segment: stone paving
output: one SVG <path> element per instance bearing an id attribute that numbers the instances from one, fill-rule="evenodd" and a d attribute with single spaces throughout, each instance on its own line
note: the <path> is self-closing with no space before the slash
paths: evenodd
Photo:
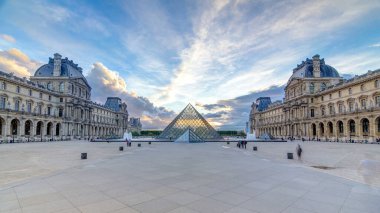
<path id="1" fill-rule="evenodd" d="M 259 151 L 253 152 L 251 143 L 246 150 L 237 149 L 235 144 L 216 143 L 194 144 L 144 143 L 139 149 L 135 144 L 130 148 L 125 146 L 125 152 L 119 152 L 117 147 L 123 143 L 109 143 L 67 142 L 63 143 L 54 143 L 14 144 L 0 145 L 0 179 L 13 177 L 8 173 L 17 173 L 19 169 L 22 173 L 16 176 L 17 182 L 5 181 L 0 186 L 0 212 L 154 212 L 231 212 L 235 213 L 242 212 L 357 212 L 363 213 L 380 212 L 380 188 L 309 168 L 309 163 L 314 165 L 314 161 L 326 164 L 333 162 L 328 160 L 330 152 L 317 158 L 317 153 L 309 149 L 317 145 L 309 143 L 302 144 L 305 151 L 304 163 L 294 160 L 283 160 L 284 152 L 294 150 L 296 143 L 276 144 L 257 144 Z M 332 146 L 343 147 L 335 151 L 358 149 L 380 150 L 378 146 L 361 145 L 361 148 L 343 144 Z M 88 151 L 88 160 L 78 160 L 82 151 Z M 328 149 L 321 144 L 317 150 Z M 338 157 L 332 157 L 339 163 Z M 33 177 L 26 177 L 28 173 Z"/>

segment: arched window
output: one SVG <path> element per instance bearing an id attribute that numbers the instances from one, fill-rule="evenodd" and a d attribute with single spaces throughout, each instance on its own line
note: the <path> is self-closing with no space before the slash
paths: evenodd
<path id="1" fill-rule="evenodd" d="M 326 83 L 322 83 L 321 86 L 320 90 L 321 88 L 321 91 L 324 91 L 326 88 Z"/>
<path id="2" fill-rule="evenodd" d="M 47 89 L 50 90 L 52 90 L 52 83 L 50 81 L 47 85 Z"/>
<path id="3" fill-rule="evenodd" d="M 59 92 L 64 92 L 64 84 L 62 81 L 59 86 Z"/>
<path id="4" fill-rule="evenodd" d="M 315 87 L 314 83 L 311 83 L 309 87 L 310 93 L 314 94 L 312 93 L 314 93 Z"/>

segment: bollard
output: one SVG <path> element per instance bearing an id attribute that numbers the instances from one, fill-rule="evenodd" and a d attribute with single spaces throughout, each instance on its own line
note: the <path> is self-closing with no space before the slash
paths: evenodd
<path id="1" fill-rule="evenodd" d="M 254 146 L 253 149 L 253 151 L 257 151 L 257 146 Z"/>
<path id="2" fill-rule="evenodd" d="M 152 142 L 149 142 L 149 146 L 151 143 Z"/>
<path id="3" fill-rule="evenodd" d="M 81 153 L 81 159 L 87 159 L 87 153 Z"/>
<path id="4" fill-rule="evenodd" d="M 227 144 L 230 144 L 229 140 L 228 142 L 227 140 Z"/>
<path id="5" fill-rule="evenodd" d="M 138 143 L 138 147 L 141 147 L 141 145 L 142 144 Z"/>
<path id="6" fill-rule="evenodd" d="M 287 153 L 287 159 L 293 159 L 293 153 Z"/>
<path id="7" fill-rule="evenodd" d="M 120 146 L 119 149 L 119 151 L 123 151 L 124 147 L 122 146 Z"/>

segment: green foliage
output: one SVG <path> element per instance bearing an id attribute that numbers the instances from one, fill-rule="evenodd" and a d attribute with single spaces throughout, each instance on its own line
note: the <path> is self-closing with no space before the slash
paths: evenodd
<path id="1" fill-rule="evenodd" d="M 139 136 L 156 136 L 160 135 L 162 131 L 160 130 L 142 130 Z M 133 133 L 132 134 L 133 136 Z"/>
<path id="2" fill-rule="evenodd" d="M 228 130 L 218 130 L 220 131 L 216 131 L 222 136 L 244 136 L 245 138 L 246 134 L 244 132 L 244 131 Z"/>

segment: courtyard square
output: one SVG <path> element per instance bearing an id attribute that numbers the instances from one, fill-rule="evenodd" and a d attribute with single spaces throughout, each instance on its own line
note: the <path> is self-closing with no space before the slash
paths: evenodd
<path id="1" fill-rule="evenodd" d="M 266 143 L 249 143 L 247 149 L 237 149 L 235 143 L 212 143 L 190 144 L 162 143 L 143 143 L 140 148 L 135 141 L 130 148 L 123 143 L 93 143 L 81 141 L 65 142 L 2 144 L 0 151 L 0 212 L 208 212 L 375 212 L 380 212 L 380 191 L 378 187 L 379 176 L 376 169 L 364 180 L 360 162 L 365 159 L 375 162 L 379 161 L 379 146 L 366 144 L 321 143 L 309 142 Z M 295 147 L 299 143 L 305 152 L 302 161 L 286 159 L 286 152 L 295 152 Z M 80 152 L 88 152 L 88 160 L 80 160 Z M 314 168 L 310 166 L 325 166 L 331 168 L 327 170 Z M 252 151 L 253 144 L 259 148 L 257 152 Z M 119 151 L 118 146 L 124 146 L 124 152 Z"/>

